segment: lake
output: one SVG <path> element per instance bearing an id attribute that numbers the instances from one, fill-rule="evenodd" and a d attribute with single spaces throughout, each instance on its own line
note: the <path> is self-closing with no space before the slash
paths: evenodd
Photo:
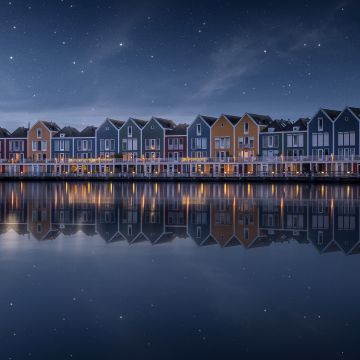
<path id="1" fill-rule="evenodd" d="M 0 359 L 270 359 L 359 359 L 360 313 L 355 309 L 360 300 L 360 288 L 356 280 L 360 270 L 360 253 L 359 212 L 360 185 L 265 184 L 106 182 L 1 182 L 0 187 Z"/>

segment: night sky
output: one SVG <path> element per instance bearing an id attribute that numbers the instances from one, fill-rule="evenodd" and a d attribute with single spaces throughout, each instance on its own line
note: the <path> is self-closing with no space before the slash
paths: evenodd
<path id="1" fill-rule="evenodd" d="M 148 119 L 153 115 L 191 122 L 198 113 L 216 116 L 222 113 L 241 115 L 245 112 L 252 112 L 285 118 L 295 119 L 300 116 L 312 116 L 320 106 L 341 109 L 347 105 L 360 106 L 359 89 L 360 79 L 360 4 L 356 1 L 141 1 L 12 0 L 2 1 L 0 13 L 0 125 L 12 130 L 18 125 L 32 124 L 39 119 L 54 120 L 61 126 L 71 124 L 80 127 L 91 124 L 98 125 L 107 117 L 125 120 L 130 116 Z"/>

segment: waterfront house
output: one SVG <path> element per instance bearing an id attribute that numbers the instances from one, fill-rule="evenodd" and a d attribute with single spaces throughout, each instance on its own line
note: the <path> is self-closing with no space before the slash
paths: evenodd
<path id="1" fill-rule="evenodd" d="M 79 136 L 80 132 L 75 128 L 70 126 L 66 126 L 55 134 L 52 139 L 52 159 L 63 162 L 68 160 L 74 158 L 74 145 L 75 139 Z"/>
<path id="2" fill-rule="evenodd" d="M 307 135 L 308 133 L 308 154 L 311 155 L 315 159 L 325 159 L 332 154 L 334 154 L 334 144 L 333 140 L 334 136 L 334 122 L 341 112 L 337 110 L 323 109 L 322 107 L 311 119 L 308 124 Z"/>
<path id="3" fill-rule="evenodd" d="M 290 122 L 283 120 L 273 120 L 270 124 L 263 129 L 259 134 L 259 146 L 260 150 L 259 155 L 265 159 L 273 159 L 278 157 L 284 154 L 284 132 L 288 126 Z"/>
<path id="4" fill-rule="evenodd" d="M 288 157 L 296 157 L 294 158 L 305 156 L 307 155 L 307 126 L 310 119 L 304 118 L 300 118 L 294 122 L 289 122 L 286 127 L 284 135 L 284 143 L 283 141 L 284 147 L 283 154 Z"/>
<path id="5" fill-rule="evenodd" d="M 124 125 L 124 121 L 116 120 L 108 118 L 96 129 L 96 152 L 98 157 L 103 158 L 112 158 L 119 154 L 120 134 L 120 128 Z"/>
<path id="6" fill-rule="evenodd" d="M 164 119 L 156 117 L 152 117 L 150 121 L 143 127 L 142 132 L 142 149 L 143 155 L 142 155 L 145 159 L 152 160 L 160 159 L 165 157 L 165 134 L 167 130 L 174 129 L 176 125 L 172 120 Z M 152 172 L 156 172 L 160 171 L 159 165 L 148 165 L 144 168 L 146 173 Z"/>
<path id="7" fill-rule="evenodd" d="M 142 130 L 146 124 L 147 121 L 130 117 L 120 129 L 120 151 L 121 155 L 124 160 L 132 160 L 136 159 L 141 158 L 142 152 Z"/>
<path id="8" fill-rule="evenodd" d="M 28 134 L 28 158 L 36 162 L 40 162 L 45 161 L 51 159 L 51 141 L 53 137 L 56 133 L 60 131 L 59 126 L 55 122 L 45 121 L 38 121 L 29 129 Z"/>
<path id="9" fill-rule="evenodd" d="M 96 126 L 87 126 L 80 132 L 74 141 L 74 158 L 81 159 L 89 159 L 97 157 L 95 151 L 96 145 Z"/>
<path id="10" fill-rule="evenodd" d="M 10 136 L 10 132 L 7 129 L 3 128 L 0 127 L 0 160 L 6 160 L 7 158 L 6 146 L 7 140 Z"/>
<path id="11" fill-rule="evenodd" d="M 17 162 L 22 161 L 27 158 L 27 141 L 28 133 L 29 129 L 24 127 L 19 127 L 11 133 L 6 139 L 6 159 Z"/>
<path id="12" fill-rule="evenodd" d="M 240 119 L 235 128 L 235 158 L 247 162 L 251 162 L 254 156 L 260 155 L 260 146 L 259 139 L 261 131 L 265 129 L 272 121 L 271 117 L 266 115 L 262 115 L 247 113 Z M 239 166 L 238 172 L 243 174 L 252 173 L 256 170 L 251 164 L 245 164 Z"/>
<path id="13" fill-rule="evenodd" d="M 198 159 L 211 158 L 211 129 L 217 118 L 203 115 L 198 115 L 194 121 L 190 125 L 187 130 L 187 140 L 188 152 L 187 150 L 188 157 L 194 160 Z M 197 166 L 193 164 L 191 171 L 193 173 L 208 173 L 210 169 L 209 166 L 205 166 L 204 164 L 198 164 Z"/>
<path id="14" fill-rule="evenodd" d="M 359 137 L 360 125 L 359 127 L 360 119 L 360 109 L 352 107 L 346 107 L 336 119 L 334 123 L 334 155 L 335 155 L 345 160 L 351 159 L 355 155 L 359 155 Z M 345 169 L 350 171 L 352 169 Z"/>
<path id="15" fill-rule="evenodd" d="M 185 168 L 182 168 L 182 165 L 176 163 L 187 157 L 187 132 L 188 124 L 177 124 L 173 129 L 169 129 L 165 131 L 165 157 L 169 162 L 169 168 L 167 169 L 170 173 L 174 172 L 176 173 L 185 171 Z M 175 162 L 175 164 L 171 164 L 171 162 Z"/>

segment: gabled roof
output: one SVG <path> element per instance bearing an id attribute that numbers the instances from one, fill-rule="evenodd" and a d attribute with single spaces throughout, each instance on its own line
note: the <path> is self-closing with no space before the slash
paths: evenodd
<path id="1" fill-rule="evenodd" d="M 76 128 L 70 126 L 66 126 L 63 128 L 53 136 L 56 137 L 60 137 L 61 134 L 65 135 L 65 137 L 77 137 L 81 134 L 80 133 Z"/>
<path id="2" fill-rule="evenodd" d="M 242 118 L 239 116 L 224 114 L 220 115 L 223 116 L 224 116 L 231 124 L 235 126 L 240 120 Z"/>
<path id="3" fill-rule="evenodd" d="M 271 122 L 261 131 L 264 132 L 279 132 L 287 130 L 289 126 L 292 126 L 292 124 L 290 121 L 282 119 L 278 120 L 277 119 L 275 120 L 271 120 Z M 272 130 L 273 129 L 275 130 Z"/>
<path id="4" fill-rule="evenodd" d="M 270 116 L 266 115 L 262 115 L 250 113 L 245 113 L 253 119 L 256 124 L 261 125 L 269 125 L 272 120 Z"/>
<path id="5" fill-rule="evenodd" d="M 184 135 L 184 137 L 187 133 L 188 124 L 187 124 L 183 123 L 185 124 L 180 124 L 176 125 L 173 129 L 170 129 L 166 130 L 166 135 Z"/>
<path id="6" fill-rule="evenodd" d="M 95 135 L 97 127 L 93 126 L 88 126 L 86 127 L 81 131 L 79 136 L 84 137 L 95 137 Z"/>
<path id="7" fill-rule="evenodd" d="M 214 117 L 206 116 L 202 115 L 199 115 L 200 117 L 201 118 L 211 127 L 215 122 L 217 119 L 218 118 Z"/>
<path id="8" fill-rule="evenodd" d="M 117 120 L 108 118 L 105 120 L 107 120 L 113 124 L 117 129 L 120 129 L 123 125 L 126 122 L 119 120 Z"/>
<path id="9" fill-rule="evenodd" d="M 360 117 L 360 108 L 350 107 L 349 108 L 359 119 Z"/>
<path id="10" fill-rule="evenodd" d="M 7 129 L 0 127 L 0 138 L 5 138 L 10 136 L 10 132 Z"/>
<path id="11" fill-rule="evenodd" d="M 51 131 L 60 131 L 60 127 L 54 122 L 46 121 L 40 121 Z"/>
<path id="12" fill-rule="evenodd" d="M 287 131 L 294 131 L 294 127 L 299 127 L 299 130 L 297 131 L 305 131 L 307 130 L 307 126 L 310 120 L 311 119 L 305 118 L 300 118 L 294 122 L 291 122 L 286 128 Z"/>
<path id="13" fill-rule="evenodd" d="M 24 127 L 18 127 L 17 129 L 12 132 L 10 137 L 15 138 L 27 138 L 27 136 L 29 129 Z"/>
<path id="14" fill-rule="evenodd" d="M 133 118 L 129 118 L 129 120 L 131 120 L 136 123 L 136 124 L 141 130 L 147 123 L 147 121 L 145 120 Z"/>
<path id="15" fill-rule="evenodd" d="M 321 109 L 333 122 L 336 119 L 341 112 L 342 111 L 327 109 L 321 108 Z"/>
<path id="16" fill-rule="evenodd" d="M 165 119 L 156 117 L 152 117 L 152 119 L 156 120 L 160 125 L 162 127 L 165 129 L 173 129 L 176 125 L 173 120 Z"/>

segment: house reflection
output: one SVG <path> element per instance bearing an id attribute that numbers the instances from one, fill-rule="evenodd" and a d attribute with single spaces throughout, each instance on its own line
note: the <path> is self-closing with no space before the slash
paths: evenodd
<path id="1" fill-rule="evenodd" d="M 49 182 L 2 182 L 0 186 L 0 236 L 6 236 L 7 232 L 14 231 L 18 234 L 30 236 L 38 241 L 53 240 L 60 236 L 71 236 L 81 232 L 87 236 L 98 236 L 108 243 L 122 241 L 132 244 L 147 242 L 153 245 L 172 242 L 176 239 L 190 238 L 199 246 L 216 245 L 222 247 L 242 246 L 247 249 L 264 247 L 279 243 L 311 244 L 319 253 L 342 251 L 346 254 L 356 254 L 360 252 L 359 206 L 360 186 L 269 184 L 179 183 L 127 182 L 69 182 L 65 183 Z"/>

